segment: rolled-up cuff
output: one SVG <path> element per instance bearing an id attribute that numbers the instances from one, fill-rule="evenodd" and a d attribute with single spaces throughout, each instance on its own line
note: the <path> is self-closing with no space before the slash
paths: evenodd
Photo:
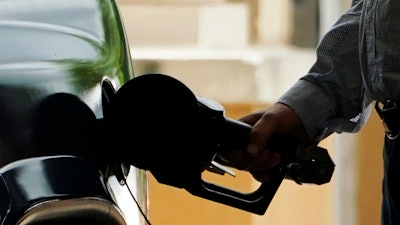
<path id="1" fill-rule="evenodd" d="M 302 121 L 310 140 L 317 143 L 318 142 L 329 135 L 334 132 L 334 128 L 328 126 L 328 119 L 334 117 L 336 107 L 334 99 L 316 86 L 311 82 L 309 82 L 301 79 L 296 83 L 285 93 L 278 99 L 278 102 L 286 105 L 293 109 L 298 114 Z"/>

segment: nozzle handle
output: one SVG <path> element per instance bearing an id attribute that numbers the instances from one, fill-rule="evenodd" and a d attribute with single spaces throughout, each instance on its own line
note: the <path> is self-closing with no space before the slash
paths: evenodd
<path id="1" fill-rule="evenodd" d="M 271 170 L 270 174 L 269 181 L 261 184 L 255 191 L 247 193 L 240 192 L 226 187 L 221 186 L 202 180 L 200 184 L 193 185 L 185 188 L 189 192 L 194 195 L 240 209 L 257 214 L 262 215 L 265 213 L 276 192 L 281 184 L 286 175 L 288 170 L 287 166 L 292 157 L 285 157 L 278 166 Z M 223 135 L 220 152 L 234 148 L 237 149 L 245 149 L 248 143 L 248 140 L 252 126 L 245 123 L 225 117 L 225 125 L 222 133 Z M 278 152 L 288 152 L 293 155 L 295 155 L 296 147 L 293 142 L 286 141 L 284 146 L 279 146 L 273 145 L 272 148 Z M 291 144 L 286 146 L 287 142 Z M 283 149 L 280 151 L 277 149 Z"/>
<path id="2" fill-rule="evenodd" d="M 196 196 L 217 202 L 227 205 L 256 214 L 260 215 L 264 215 L 271 202 L 283 179 L 285 178 L 286 170 L 285 168 L 281 168 L 281 169 L 272 175 L 271 176 L 269 182 L 263 183 L 254 191 L 249 193 L 243 193 L 202 180 L 201 181 L 201 185 L 192 186 L 186 188 L 187 191 Z"/>

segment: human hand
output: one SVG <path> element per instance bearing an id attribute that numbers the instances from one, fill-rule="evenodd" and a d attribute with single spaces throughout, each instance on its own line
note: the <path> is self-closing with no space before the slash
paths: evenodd
<path id="1" fill-rule="evenodd" d="M 220 153 L 221 158 L 230 166 L 234 167 L 240 170 L 246 170 L 250 172 L 255 179 L 261 182 L 267 182 L 269 179 L 269 172 L 281 162 L 281 158 L 286 152 L 277 152 L 275 148 L 277 147 L 288 146 L 288 141 L 294 141 L 296 145 L 301 144 L 305 145 L 308 141 L 306 133 L 302 123 L 299 117 L 292 109 L 285 105 L 280 103 L 276 103 L 267 108 L 247 115 L 238 120 L 253 126 L 252 127 L 246 149 L 230 149 L 227 151 Z"/>

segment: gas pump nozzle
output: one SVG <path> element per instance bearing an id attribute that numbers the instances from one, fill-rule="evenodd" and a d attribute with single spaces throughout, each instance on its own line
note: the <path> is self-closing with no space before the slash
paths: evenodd
<path id="1" fill-rule="evenodd" d="M 111 98 L 108 117 L 106 121 L 115 138 L 115 155 L 123 162 L 151 172 L 158 182 L 164 184 L 184 189 L 193 195 L 260 215 L 265 213 L 276 192 L 284 179 L 291 179 L 300 184 L 305 183 L 323 184 L 330 181 L 335 166 L 326 149 L 315 146 L 304 148 L 299 147 L 293 142 L 287 141 L 288 146 L 274 146 L 277 152 L 282 154 L 282 161 L 274 170 L 268 182 L 262 183 L 254 192 L 244 193 L 216 184 L 208 182 L 202 179 L 202 173 L 206 170 L 234 175 L 230 169 L 216 160 L 220 152 L 230 148 L 245 149 L 251 128 L 248 124 L 225 117 L 223 107 L 218 103 L 212 100 L 195 96 L 188 87 L 178 80 L 167 75 L 159 74 L 145 74 L 132 79 L 123 85 Z"/>

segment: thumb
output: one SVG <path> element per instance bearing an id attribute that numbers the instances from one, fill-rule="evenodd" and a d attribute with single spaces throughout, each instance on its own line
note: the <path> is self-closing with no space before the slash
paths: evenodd
<path id="1" fill-rule="evenodd" d="M 255 159 L 253 158 L 261 157 L 261 153 L 264 152 L 265 149 L 270 138 L 276 130 L 276 120 L 273 119 L 273 115 L 272 114 L 264 113 L 255 123 L 252 128 L 250 134 L 248 144 L 246 149 L 246 153 L 249 157 Z"/>
<path id="2" fill-rule="evenodd" d="M 238 119 L 240 121 L 248 124 L 253 126 L 262 116 L 264 112 L 262 111 L 258 111 L 260 112 L 255 112 L 244 116 Z"/>

